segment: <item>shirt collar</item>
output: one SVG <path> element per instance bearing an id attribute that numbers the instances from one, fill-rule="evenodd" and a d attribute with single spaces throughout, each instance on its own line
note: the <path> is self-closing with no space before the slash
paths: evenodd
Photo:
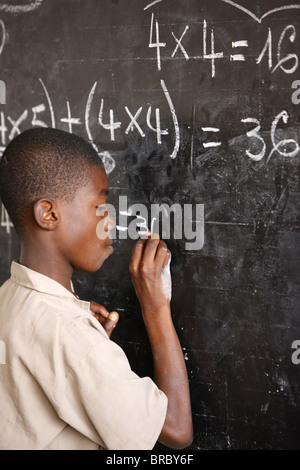
<path id="1" fill-rule="evenodd" d="M 87 311 L 90 312 L 90 302 L 80 300 L 73 294 L 59 283 L 51 278 L 33 270 L 15 261 L 13 261 L 11 265 L 11 279 L 18 284 L 30 289 L 43 293 L 57 297 L 67 299 L 78 304 L 82 307 Z M 71 287 L 73 288 L 72 282 Z"/>

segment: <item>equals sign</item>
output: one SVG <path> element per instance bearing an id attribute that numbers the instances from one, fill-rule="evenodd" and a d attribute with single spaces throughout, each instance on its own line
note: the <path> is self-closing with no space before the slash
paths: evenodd
<path id="1" fill-rule="evenodd" d="M 232 42 L 232 48 L 247 47 L 248 47 L 248 41 L 246 40 L 239 40 L 241 41 Z M 232 54 L 234 55 L 230 55 L 230 60 L 233 61 L 245 61 L 245 56 L 242 54 Z"/>
<path id="2" fill-rule="evenodd" d="M 209 142 L 205 142 L 203 143 L 203 147 L 208 148 L 217 147 L 221 146 L 222 143 L 221 142 L 211 141 Z M 220 130 L 219 128 L 211 127 L 202 127 L 202 131 L 208 133 L 206 132 L 211 132 L 216 133 L 220 132 Z"/>

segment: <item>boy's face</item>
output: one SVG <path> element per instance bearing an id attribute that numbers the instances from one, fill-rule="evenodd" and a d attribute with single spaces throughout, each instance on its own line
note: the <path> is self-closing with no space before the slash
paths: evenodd
<path id="1" fill-rule="evenodd" d="M 58 239 L 57 244 L 65 260 L 69 262 L 75 270 L 91 272 L 98 270 L 113 251 L 110 232 L 115 225 L 115 221 L 111 217 L 106 214 L 107 226 L 107 238 L 99 239 L 96 232 L 97 225 L 101 219 L 97 213 L 97 206 L 105 204 L 108 191 L 108 185 L 106 173 L 104 169 L 95 167 L 91 172 L 91 177 L 88 184 L 79 189 L 71 202 L 61 202 L 60 208 L 61 218 L 57 232 Z"/>

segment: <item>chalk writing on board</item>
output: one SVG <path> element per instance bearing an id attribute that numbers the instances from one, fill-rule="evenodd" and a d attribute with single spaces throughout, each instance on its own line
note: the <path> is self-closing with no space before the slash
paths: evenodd
<path id="1" fill-rule="evenodd" d="M 156 4 L 162 2 L 162 0 L 155 0 L 149 4 L 145 7 L 144 6 L 144 10 L 146 10 L 150 8 Z"/>
<path id="2" fill-rule="evenodd" d="M 269 70 L 273 73 L 279 68 L 283 71 L 288 74 L 292 74 L 297 70 L 299 63 L 298 56 L 294 53 L 290 53 L 286 56 L 282 58 L 281 55 L 281 48 L 288 31 L 290 30 L 289 41 L 293 43 L 296 37 L 296 28 L 292 25 L 288 25 L 283 31 L 278 42 L 277 51 L 277 63 L 273 69 L 272 37 L 272 32 L 270 27 L 268 30 L 268 36 L 266 42 L 262 51 L 259 57 L 257 58 L 256 63 L 259 65 L 267 50 L 268 60 L 268 64 Z M 293 62 L 289 68 L 284 67 L 285 62 Z"/>
<path id="3" fill-rule="evenodd" d="M 4 3 L 0 3 L 0 11 L 4 11 L 3 12 L 16 14 L 17 13 L 24 13 L 29 12 L 35 10 L 40 7 L 43 2 L 43 0 L 36 0 L 23 5 L 11 5 Z"/>
<path id="4" fill-rule="evenodd" d="M 5 44 L 6 38 L 6 30 L 4 22 L 0 19 L 1 36 L 0 51 L 0 55 L 1 55 Z"/>
<path id="5" fill-rule="evenodd" d="M 152 14 L 151 20 L 150 33 L 149 44 L 149 48 L 155 48 L 156 50 L 157 62 L 157 66 L 158 70 L 161 70 L 161 57 L 160 48 L 165 47 L 166 47 L 166 43 L 164 42 L 160 42 L 159 35 L 159 25 L 157 19 L 155 22 L 155 40 L 156 42 L 153 41 L 153 32 L 154 14 Z"/>
<path id="6" fill-rule="evenodd" d="M 223 2 L 235 7 L 236 8 L 242 11 L 259 23 L 260 23 L 268 16 L 280 11 L 294 9 L 300 9 L 300 4 L 286 5 L 270 10 L 265 13 L 260 17 L 259 17 L 252 12 L 252 11 L 237 3 L 232 1 L 233 0 L 220 0 Z"/>
<path id="7" fill-rule="evenodd" d="M 105 101 L 101 97 L 99 107 L 99 114 L 96 122 L 103 131 L 108 133 L 112 142 L 118 139 L 117 132 L 123 132 L 127 135 L 132 132 L 136 132 L 144 139 L 146 135 L 144 124 L 156 135 L 156 140 L 158 145 L 162 144 L 162 139 L 166 136 L 170 136 L 170 131 L 162 127 L 160 110 L 158 106 L 153 114 L 151 103 L 146 106 L 148 110 L 144 111 L 144 105 L 132 110 L 124 103 L 124 107 L 128 120 L 124 123 L 120 120 L 116 120 L 116 112 L 108 105 L 107 111 Z M 278 126 L 288 124 L 290 120 L 287 111 L 283 110 L 276 115 L 272 122 L 270 133 L 272 147 L 267 155 L 267 144 L 261 134 L 261 123 L 256 117 L 244 117 L 240 122 L 253 127 L 245 132 L 249 140 L 250 145 L 245 154 L 254 161 L 260 161 L 266 156 L 268 162 L 275 153 L 287 157 L 294 157 L 298 154 L 300 149 L 299 144 L 293 135 L 288 138 L 282 139 L 278 138 Z M 39 79 L 45 93 L 46 103 L 42 103 L 25 110 L 16 118 L 6 114 L 1 110 L 0 115 L 0 136 L 1 142 L 0 153 L 4 151 L 6 144 L 23 131 L 21 126 L 30 123 L 30 127 L 49 127 L 45 115 L 48 106 L 50 117 L 51 126 L 55 127 L 57 121 L 50 95 L 43 81 Z M 88 95 L 83 119 L 79 116 L 73 117 L 71 103 L 66 99 L 66 115 L 59 118 L 60 122 L 66 125 L 69 132 L 75 132 L 74 127 L 78 128 L 84 124 L 88 139 L 104 162 L 107 173 L 113 172 L 116 165 L 114 158 L 108 151 L 103 152 L 96 146 L 92 131 L 92 124 L 91 108 L 94 99 L 97 82 L 95 82 Z M 163 79 L 160 83 L 164 97 L 168 105 L 173 125 L 174 142 L 172 150 L 169 155 L 172 160 L 178 156 L 180 144 L 180 127 L 175 108 L 171 96 Z M 223 143 L 217 136 L 222 130 L 218 127 L 201 123 L 200 127 L 204 138 L 201 145 L 205 149 L 222 147 Z M 256 154 L 251 151 L 251 138 L 261 142 L 261 148 L 258 153 L 255 145 Z M 138 120 L 144 112 L 143 123 Z M 106 122 L 104 117 L 109 116 Z M 191 166 L 194 164 L 191 159 Z M 154 119 L 151 118 L 154 113 Z"/>
<path id="8" fill-rule="evenodd" d="M 8 142 L 21 132 L 24 124 L 28 125 L 28 119 L 32 127 L 37 126 L 46 127 L 50 125 L 44 115 L 49 109 L 51 126 L 55 128 L 58 121 L 66 126 L 70 133 L 80 131 L 80 126 L 85 126 L 87 137 L 104 162 L 107 173 L 112 172 L 116 165 L 113 155 L 108 151 L 102 152 L 95 143 L 94 131 L 99 133 L 99 128 L 108 133 L 111 142 L 118 141 L 120 134 L 138 133 L 141 138 L 145 138 L 149 130 L 155 133 L 157 144 L 161 145 L 166 135 L 169 143 L 171 132 L 173 136 L 173 147 L 169 155 L 172 160 L 178 156 L 180 145 L 180 126 L 173 101 L 164 79 L 160 80 L 162 92 L 169 109 L 173 126 L 173 131 L 164 126 L 161 119 L 161 110 L 158 106 L 153 111 L 151 103 L 146 105 L 142 103 L 134 109 L 130 109 L 126 103 L 123 104 L 127 119 L 122 121 L 110 103 L 100 98 L 98 115 L 96 121 L 98 126 L 95 131 L 95 117 L 90 115 L 95 96 L 97 81 L 93 85 L 88 95 L 83 117 L 72 115 L 72 103 L 66 99 L 66 114 L 56 119 L 55 113 L 50 94 L 43 80 L 39 77 L 39 81 L 44 91 L 46 101 L 23 111 L 18 117 L 6 116 L 4 112 L 0 112 L 0 131 L 1 143 L 0 152 L 3 151 Z M 216 65 L 217 61 L 227 59 L 231 62 L 247 62 L 247 53 L 254 57 L 248 38 L 232 38 L 231 45 L 232 53 L 225 53 L 216 47 L 214 30 L 204 18 L 202 25 L 202 47 L 201 54 L 197 56 L 190 56 L 187 39 L 191 29 L 190 25 L 186 25 L 179 34 L 171 31 L 171 35 L 174 47 L 171 54 L 171 59 L 176 59 L 179 54 L 187 61 L 192 58 L 210 62 L 211 77 L 215 78 L 217 74 Z M 268 150 L 267 145 L 261 134 L 261 121 L 253 117 L 245 117 L 240 121 L 248 125 L 253 124 L 253 128 L 246 131 L 246 135 L 249 139 L 249 145 L 245 152 L 246 156 L 257 162 L 266 157 L 268 163 L 275 153 L 285 157 L 295 157 L 299 151 L 299 145 L 293 137 L 282 139 L 278 138 L 277 131 L 278 124 L 288 124 L 289 116 L 286 111 L 282 111 L 273 119 L 270 134 L 272 148 Z M 268 28 L 265 44 L 255 60 L 257 66 L 266 60 L 271 74 L 279 69 L 288 75 L 293 73 L 299 68 L 299 60 L 296 53 L 290 52 L 285 55 L 283 51 L 287 45 L 295 42 L 297 33 L 294 25 L 287 25 L 282 31 L 279 38 L 275 38 L 272 29 Z M 162 51 L 166 49 L 167 42 L 161 39 L 160 24 L 152 12 L 150 24 L 149 48 L 155 49 L 156 61 L 158 70 L 162 70 Z M 223 142 L 218 137 L 222 130 L 211 123 L 207 126 L 204 122 L 199 124 L 205 140 L 201 144 L 205 149 L 222 147 Z M 248 10 L 233 2 L 224 2 L 241 9 L 259 22 L 276 10 L 271 10 L 265 13 L 261 18 L 257 17 Z M 5 24 L 0 19 L 0 34 L 2 30 L 2 41 L 0 45 L 0 55 L 5 43 Z M 43 2 L 32 2 L 23 8 L 35 8 Z M 297 88 L 292 97 L 294 103 L 299 101 Z M 255 154 L 251 148 L 251 141 L 261 144 L 261 148 L 255 145 Z M 193 167 L 193 137 L 191 147 L 191 167 Z M 161 2 L 157 1 L 149 4 L 143 9 L 147 9 Z M 298 8 L 298 4 L 287 7 Z M 279 7 L 276 11 L 287 8 Z M 273 50 L 276 49 L 276 57 Z M 9 123 L 11 128 L 6 127 Z M 4 218 L 2 224 L 6 223 Z"/>
<path id="9" fill-rule="evenodd" d="M 222 142 L 218 141 L 211 141 L 207 142 L 203 142 L 203 147 L 206 148 L 218 147 L 222 145 Z M 201 128 L 204 133 L 219 133 L 220 131 L 220 129 L 219 128 L 211 127 L 203 127 Z"/>
<path id="10" fill-rule="evenodd" d="M 219 0 L 230 5 L 242 11 L 248 15 L 257 22 L 260 23 L 267 17 L 275 13 L 285 10 L 300 9 L 300 4 L 286 5 L 266 11 L 261 17 L 257 16 L 257 15 L 247 8 L 231 0 Z M 144 7 L 144 11 L 145 10 L 149 9 L 157 4 L 162 2 L 164 0 L 154 0 L 154 1 Z"/>
<path id="11" fill-rule="evenodd" d="M 109 116 L 110 114 L 110 120 L 109 124 L 105 124 L 103 120 L 104 99 L 101 99 L 100 109 L 98 119 L 99 124 L 105 129 L 110 131 L 111 142 L 115 140 L 115 130 L 119 129 L 121 126 L 122 122 L 115 122 L 113 109 L 110 109 Z M 125 110 L 128 110 L 127 106 Z"/>
<path id="12" fill-rule="evenodd" d="M 177 38 L 173 32 L 172 31 L 172 35 L 176 43 L 176 46 L 171 56 L 172 57 L 174 57 L 179 47 L 183 55 L 188 61 L 189 57 L 185 49 L 182 44 L 182 41 L 186 33 L 189 29 L 189 25 L 187 25 L 184 30 L 182 34 L 179 39 Z"/>
<path id="13" fill-rule="evenodd" d="M 51 124 L 54 129 L 56 126 L 55 121 L 55 117 L 53 108 L 51 100 L 48 92 L 46 87 L 43 82 L 42 79 L 39 79 L 40 82 L 44 90 L 47 100 L 49 107 L 51 118 Z"/>
<path id="14" fill-rule="evenodd" d="M 298 154 L 299 150 L 299 144 L 293 139 L 284 139 L 276 143 L 276 132 L 279 121 L 283 121 L 285 125 L 288 123 L 289 117 L 288 113 L 284 110 L 276 116 L 272 123 L 271 130 L 271 141 L 273 146 L 267 158 L 267 163 L 269 161 L 275 152 L 276 152 L 285 157 L 294 157 Z M 252 130 L 247 132 L 247 137 L 252 137 L 257 139 L 261 142 L 262 146 L 262 150 L 257 154 L 252 154 L 249 150 L 245 150 L 248 157 L 255 161 L 259 161 L 265 156 L 266 152 L 266 144 L 264 140 L 260 135 L 259 132 L 261 128 L 260 123 L 257 119 L 251 118 L 247 118 L 242 120 L 243 123 L 253 123 L 257 126 Z"/>
<path id="15" fill-rule="evenodd" d="M 104 100 L 101 98 L 98 120 L 99 125 L 105 130 L 110 132 L 111 141 L 115 141 L 115 131 L 121 128 L 122 122 L 118 121 L 116 122 L 114 118 L 115 114 L 112 108 L 109 111 L 110 118 L 109 123 L 104 124 Z M 162 79 L 161 84 L 163 92 L 169 106 L 173 121 L 175 130 L 175 141 L 174 148 L 171 154 L 171 158 L 175 158 L 177 155 L 180 143 L 179 130 L 179 126 L 174 106 L 171 98 L 164 81 Z M 90 120 L 91 108 L 97 86 L 97 82 L 95 82 L 90 91 L 87 102 L 85 112 L 85 126 L 88 138 L 97 152 L 100 152 L 97 146 L 94 142 L 90 124 Z M 129 118 L 129 122 L 125 130 L 125 135 L 135 130 L 139 133 L 141 137 L 145 137 L 145 133 L 142 129 L 138 121 L 138 119 L 143 109 L 142 105 L 134 113 L 125 105 L 124 108 Z M 158 144 L 161 144 L 161 135 L 168 135 L 169 131 L 161 129 L 160 114 L 159 108 L 156 108 L 156 127 L 155 129 L 151 123 L 151 114 L 152 108 L 149 104 L 147 114 L 146 123 L 149 129 L 156 133 Z"/>
<path id="16" fill-rule="evenodd" d="M 171 158 L 175 158 L 177 155 L 179 149 L 180 141 L 180 137 L 178 120 L 177 118 L 175 109 L 171 98 L 167 88 L 165 84 L 164 80 L 161 80 L 161 85 L 165 95 L 167 101 L 169 105 L 173 120 L 175 131 L 175 143 L 173 151 L 171 155 L 170 154 Z"/>
<path id="17" fill-rule="evenodd" d="M 191 59 L 210 61 L 211 65 L 211 77 L 216 78 L 216 60 L 227 59 L 232 62 L 247 62 L 247 57 L 244 52 L 249 49 L 249 41 L 245 38 L 231 41 L 232 54 L 226 54 L 221 50 L 216 51 L 216 46 L 214 28 L 209 28 L 207 21 L 204 18 L 202 29 L 203 44 L 201 54 L 190 56 L 187 45 L 182 44 L 187 35 L 190 28 L 188 24 L 179 38 L 172 31 L 171 34 L 176 44 L 174 49 L 171 54 L 171 58 L 177 58 L 179 53 L 184 57 L 187 61 Z M 296 53 L 290 53 L 283 55 L 282 49 L 289 43 L 295 43 L 297 33 L 294 25 L 287 25 L 281 33 L 277 43 L 276 60 L 276 65 L 273 64 L 273 49 L 277 42 L 273 38 L 272 28 L 268 28 L 268 33 L 266 41 L 262 50 L 256 59 L 256 63 L 258 66 L 267 55 L 268 67 L 272 74 L 278 69 L 287 74 L 293 74 L 298 68 L 299 64 L 299 60 Z M 161 34 L 160 25 L 153 12 L 151 16 L 150 27 L 149 48 L 156 50 L 156 61 L 158 70 L 162 71 L 162 50 L 166 48 L 167 42 L 161 40 Z"/>
<path id="18" fill-rule="evenodd" d="M 60 119 L 61 122 L 64 122 L 68 124 L 68 129 L 69 133 L 73 133 L 73 125 L 80 125 L 81 123 L 80 118 L 76 118 L 72 117 L 71 113 L 70 104 L 68 100 L 67 101 L 67 117 L 63 118 Z"/>
<path id="19" fill-rule="evenodd" d="M 233 41 L 232 44 L 232 49 L 239 48 L 247 48 L 248 46 L 248 40 L 241 40 L 237 41 Z M 239 53 L 237 54 L 231 54 L 230 56 L 230 60 L 233 61 L 240 61 L 244 62 L 246 60 L 244 54 Z"/>
<path id="20" fill-rule="evenodd" d="M 211 28 L 210 35 L 210 53 L 207 53 L 207 24 L 206 20 L 204 20 L 203 27 L 203 59 L 206 60 L 211 60 L 211 78 L 215 77 L 216 73 L 215 68 L 215 63 L 216 59 L 221 59 L 225 56 L 223 52 L 215 52 L 215 45 L 214 30 L 215 29 Z"/>

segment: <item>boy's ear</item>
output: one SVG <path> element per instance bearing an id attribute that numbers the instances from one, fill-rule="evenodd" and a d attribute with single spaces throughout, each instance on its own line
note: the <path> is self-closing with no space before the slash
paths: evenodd
<path id="1" fill-rule="evenodd" d="M 34 202 L 33 207 L 33 211 L 35 220 L 38 225 L 42 228 L 50 231 L 55 229 L 60 219 L 57 204 L 53 201 L 45 199 L 41 199 Z"/>

